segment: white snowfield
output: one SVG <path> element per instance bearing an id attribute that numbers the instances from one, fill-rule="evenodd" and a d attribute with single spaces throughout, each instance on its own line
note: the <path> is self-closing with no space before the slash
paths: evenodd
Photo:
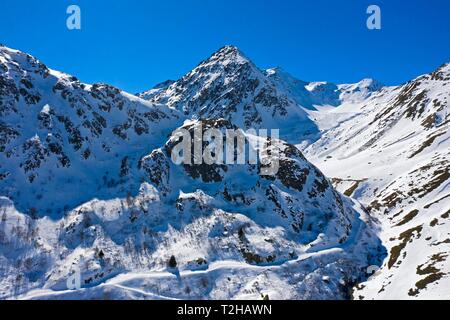
<path id="1" fill-rule="evenodd" d="M 260 70 L 235 47 L 225 46 L 178 81 L 167 81 L 136 97 L 106 84 L 84 84 L 67 74 L 51 70 L 30 55 L 0 46 L 0 299 L 398 299 L 450 298 L 449 279 L 450 224 L 448 102 L 450 98 L 450 65 L 398 87 L 387 87 L 369 78 L 355 84 L 299 81 L 279 68 Z M 259 165 L 175 165 L 169 157 L 178 138 L 170 134 L 180 126 L 191 132 L 200 121 L 204 129 L 257 128 L 280 129 L 280 142 L 271 146 L 280 150 L 280 169 L 274 177 L 263 176 Z M 79 275 L 81 288 L 69 290 L 67 280 Z M 366 271 L 376 267 L 382 267 L 372 278 Z"/>
<path id="2" fill-rule="evenodd" d="M 312 113 L 323 133 L 320 139 L 305 149 L 304 155 L 319 167 L 334 183 L 338 190 L 357 200 L 370 210 L 371 216 L 379 220 L 382 228 L 379 234 L 389 253 L 380 271 L 369 281 L 358 285 L 353 297 L 363 299 L 450 299 L 450 264 L 448 258 L 450 251 L 450 192 L 449 179 L 450 137 L 449 133 L 450 65 L 446 64 L 431 74 L 421 76 L 400 87 L 385 87 L 358 103 L 347 103 L 326 112 Z"/>

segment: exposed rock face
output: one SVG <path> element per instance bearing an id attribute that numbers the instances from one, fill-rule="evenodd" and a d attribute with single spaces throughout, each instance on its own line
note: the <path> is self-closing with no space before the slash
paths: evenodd
<path id="1" fill-rule="evenodd" d="M 207 190 L 209 195 L 224 202 L 229 203 L 224 207 L 240 207 L 239 211 L 257 209 L 267 220 L 276 221 L 288 230 L 297 234 L 307 242 L 317 237 L 319 233 L 326 233 L 335 244 L 345 242 L 352 227 L 341 196 L 334 191 L 331 185 L 321 172 L 307 161 L 296 147 L 281 141 L 273 144 L 278 150 L 279 169 L 274 176 L 261 175 L 261 164 L 209 164 L 203 163 L 174 165 L 171 160 L 171 154 L 174 147 L 181 140 L 173 135 L 164 146 L 141 160 L 141 167 L 148 179 L 152 181 L 157 189 L 164 190 L 168 198 L 177 196 L 180 189 L 187 188 L 193 191 L 198 189 Z M 192 141 L 194 141 L 194 127 L 201 124 L 203 132 L 211 128 L 222 130 L 224 138 L 226 129 L 238 129 L 227 120 L 219 119 L 217 120 L 202 120 L 192 122 L 182 127 L 191 133 Z M 192 179 L 189 183 L 185 181 L 180 181 L 182 176 Z M 247 141 L 256 139 L 258 137 L 248 136 Z M 253 148 L 247 142 L 246 148 Z M 332 230 L 328 229 L 333 224 Z M 269 219 L 270 214 L 274 217 Z M 260 220 L 255 216 L 256 221 Z"/>
<path id="2" fill-rule="evenodd" d="M 316 133 L 317 129 L 315 125 L 297 103 L 278 87 L 241 52 L 234 46 L 225 46 L 214 54 L 208 59 L 199 64 L 196 68 L 177 81 L 162 90 L 145 92 L 139 96 L 155 103 L 161 103 L 181 111 L 187 116 L 199 118 L 223 118 L 244 129 L 253 128 L 263 128 L 268 129 L 285 127 L 298 132 L 300 129 L 303 138 Z M 284 138 L 289 139 L 288 135 Z"/>
<path id="3" fill-rule="evenodd" d="M 2 195 L 6 196 L 17 201 L 16 205 L 25 212 L 34 207 L 39 216 L 50 215 L 61 216 L 68 208 L 72 208 L 100 193 L 109 194 L 125 194 L 131 190 L 136 190 L 139 186 L 125 177 L 134 174 L 140 156 L 149 152 L 163 140 L 160 136 L 169 134 L 172 126 L 181 120 L 177 113 L 163 106 L 156 106 L 105 84 L 85 85 L 74 77 L 51 70 L 34 58 L 18 51 L 0 47 L 0 118 L 0 166 Z M 127 157 L 126 166 L 131 166 L 131 172 L 123 167 L 122 160 Z"/>
<path id="4" fill-rule="evenodd" d="M 0 215 L 0 298 L 47 298 L 50 291 L 53 298 L 179 298 L 194 299 L 245 298 L 258 299 L 268 294 L 275 299 L 313 299 L 348 298 L 349 288 L 366 277 L 365 267 L 379 263 L 384 250 L 370 226 L 372 222 L 359 205 L 339 194 L 321 172 L 309 162 L 295 146 L 284 141 L 258 137 L 246 132 L 244 136 L 251 140 L 263 139 L 269 146 L 268 155 L 278 151 L 279 168 L 273 176 L 264 175 L 262 164 L 195 163 L 176 165 L 170 157 L 179 137 L 170 133 L 181 127 L 191 133 L 200 122 L 204 130 L 211 129 L 285 128 L 295 140 L 317 133 L 316 127 L 305 111 L 235 48 L 227 45 L 180 80 L 163 84 L 145 96 L 149 102 L 105 84 L 84 85 L 74 77 L 51 70 L 35 59 L 17 51 L 0 46 Z M 79 276 L 83 290 L 67 291 L 67 280 L 75 274 Z M 173 256 L 182 282 L 172 275 L 174 267 L 166 268 Z"/>

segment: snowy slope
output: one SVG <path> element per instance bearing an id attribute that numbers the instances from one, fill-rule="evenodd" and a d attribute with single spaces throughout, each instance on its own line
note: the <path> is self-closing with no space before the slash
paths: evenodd
<path id="1" fill-rule="evenodd" d="M 106 84 L 83 85 L 75 77 L 49 69 L 30 55 L 0 46 L 0 298 L 46 299 L 89 298 L 130 299 L 261 299 L 267 296 L 271 299 L 408 299 L 450 298 L 450 272 L 448 257 L 450 251 L 449 134 L 450 64 L 400 86 L 388 87 L 368 78 L 352 85 L 298 80 L 279 68 L 261 70 L 234 46 L 225 46 L 177 81 L 167 81 L 136 97 Z M 175 165 L 169 158 L 178 137 L 170 133 L 181 127 L 191 132 L 199 126 L 221 130 L 257 128 L 280 129 L 281 140 L 271 146 L 280 152 L 280 169 L 274 177 L 263 176 L 259 165 Z M 67 290 L 66 280 L 76 269 L 80 268 L 82 289 Z M 367 267 L 382 266 L 375 275 L 367 279 Z M 171 256 L 176 258 L 177 268 L 167 267 Z M 261 139 L 246 132 L 248 142 Z"/>
<path id="2" fill-rule="evenodd" d="M 16 206 L 24 212 L 40 217 L 49 215 L 59 217 L 82 202 L 89 200 L 95 197 L 106 198 L 114 195 L 123 196 L 138 189 L 139 185 L 126 179 L 129 175 L 134 175 L 134 169 L 140 157 L 159 145 L 171 130 L 173 125 L 182 121 L 178 113 L 162 105 L 155 105 L 106 84 L 85 85 L 74 77 L 48 69 L 45 65 L 28 55 L 0 46 L 0 135 L 0 185 L 3 195 L 15 201 Z"/>
<path id="3" fill-rule="evenodd" d="M 310 110 L 316 110 L 316 105 L 331 105 L 335 106 L 339 104 L 339 96 L 338 89 L 335 85 L 326 83 L 311 83 L 299 80 L 280 68 L 272 68 L 266 70 L 267 77 L 281 90 L 285 92 L 296 101 L 298 105 Z"/>
<path id="4" fill-rule="evenodd" d="M 314 114 L 323 133 L 320 139 L 305 150 L 305 156 L 318 166 L 328 177 L 333 178 L 334 184 L 340 191 L 358 200 L 370 210 L 371 215 L 379 219 L 383 228 L 380 235 L 389 252 L 380 273 L 367 283 L 361 284 L 355 294 L 355 298 L 380 299 L 449 298 L 450 270 L 447 258 L 450 250 L 450 222 L 448 218 L 450 206 L 449 166 L 450 146 L 448 127 L 449 120 L 450 80 L 450 67 L 448 63 L 432 73 L 421 76 L 399 87 L 385 87 L 365 99 L 347 102 L 332 110 Z"/>
<path id="5" fill-rule="evenodd" d="M 364 79 L 357 83 L 351 84 L 335 84 L 328 82 L 307 82 L 299 80 L 280 68 L 273 68 L 265 70 L 267 77 L 276 85 L 279 90 L 287 93 L 289 97 L 295 100 L 298 105 L 309 110 L 321 110 L 326 106 L 336 107 L 346 103 L 355 103 L 366 99 L 383 88 L 382 84 L 372 79 Z"/>
<path id="6" fill-rule="evenodd" d="M 373 221 L 359 204 L 337 192 L 321 172 L 307 160 L 295 146 L 283 141 L 271 141 L 271 151 L 280 150 L 280 169 L 275 176 L 262 176 L 260 165 L 175 165 L 169 158 L 178 137 L 169 133 L 181 126 L 190 132 L 197 126 L 222 130 L 255 127 L 289 129 L 287 137 L 297 141 L 309 136 L 316 126 L 309 114 L 290 98 L 235 48 L 227 46 L 220 50 L 179 81 L 162 85 L 146 95 L 147 101 L 105 84 L 86 85 L 69 75 L 51 70 L 29 55 L 0 46 L 0 297 L 6 299 L 63 299 L 67 298 L 152 299 L 237 299 L 241 298 L 258 299 L 349 299 L 352 286 L 366 279 L 368 265 L 380 264 L 385 251 L 374 231 Z M 81 290 L 68 290 L 66 280 L 80 270 Z M 176 267 L 167 265 L 172 255 L 176 260 Z M 246 132 L 248 141 L 260 139 Z"/>

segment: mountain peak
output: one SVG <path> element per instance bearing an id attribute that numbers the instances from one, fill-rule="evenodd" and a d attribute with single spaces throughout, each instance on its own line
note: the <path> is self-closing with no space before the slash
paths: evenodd
<path id="1" fill-rule="evenodd" d="M 383 87 L 384 87 L 384 84 L 372 78 L 364 78 L 357 82 L 351 83 L 345 83 L 337 84 L 337 85 L 341 90 L 346 91 L 359 91 L 363 90 L 373 92 L 373 91 L 377 91 Z"/>
<path id="2" fill-rule="evenodd" d="M 448 81 L 450 78 L 450 62 L 447 62 L 440 66 L 437 70 L 430 74 L 434 80 L 443 80 Z"/>
<path id="3" fill-rule="evenodd" d="M 230 45 L 226 45 L 221 48 L 213 54 L 212 55 L 207 61 L 219 61 L 223 62 L 228 61 L 232 61 L 249 62 L 249 60 L 236 46 Z"/>
<path id="4" fill-rule="evenodd" d="M 242 53 L 238 48 L 237 46 L 231 45 L 225 45 L 222 47 L 217 51 L 215 52 L 218 54 L 226 54 L 224 55 L 231 54 L 242 54 Z"/>
<path id="5" fill-rule="evenodd" d="M 385 86 L 382 83 L 372 78 L 365 78 L 358 82 L 358 83 L 360 86 L 367 87 L 380 87 Z"/>

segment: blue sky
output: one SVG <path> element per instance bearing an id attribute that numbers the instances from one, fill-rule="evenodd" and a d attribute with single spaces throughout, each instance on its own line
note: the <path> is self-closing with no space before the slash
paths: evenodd
<path id="1" fill-rule="evenodd" d="M 52 68 L 73 74 L 85 82 L 106 82 L 133 93 L 145 90 L 166 79 L 177 79 L 190 70 L 216 50 L 226 44 L 235 44 L 261 68 L 280 66 L 298 78 L 311 81 L 324 80 L 340 83 L 357 81 L 365 77 L 371 77 L 387 84 L 398 84 L 434 69 L 443 63 L 450 61 L 450 0 L 369 0 L 277 0 L 187 0 L 183 1 L 123 0 L 28 0 L 0 0 L 0 43 L 32 54 Z M 382 12 L 382 30 L 369 31 L 366 27 L 366 8 L 371 4 L 380 5 Z M 66 8 L 71 4 L 80 5 L 82 15 L 82 30 L 71 31 L 66 28 Z"/>

